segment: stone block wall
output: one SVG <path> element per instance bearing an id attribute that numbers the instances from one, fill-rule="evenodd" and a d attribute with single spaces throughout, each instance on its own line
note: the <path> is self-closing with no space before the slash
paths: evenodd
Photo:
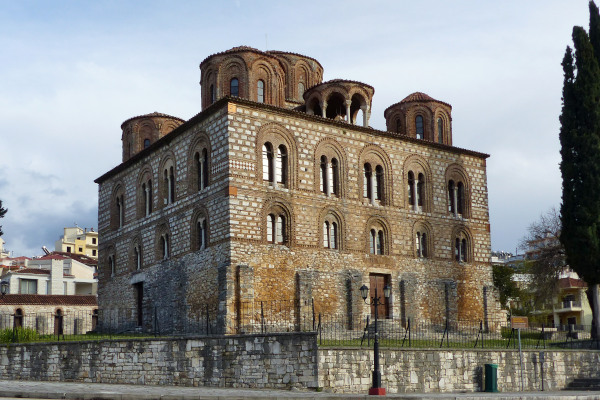
<path id="1" fill-rule="evenodd" d="M 475 392 L 484 390 L 484 364 L 498 364 L 497 374 L 498 390 L 502 392 L 521 392 L 521 372 L 519 351 L 477 350 L 409 349 L 411 350 L 380 350 L 382 385 L 391 393 L 402 393 Z M 373 351 L 362 349 L 319 349 L 319 386 L 341 393 L 367 392 L 372 383 Z M 600 378 L 600 352 L 584 350 L 570 351 L 544 351 L 544 361 L 543 366 L 545 390 L 563 390 L 574 378 Z M 540 351 L 523 350 L 523 391 L 541 391 L 542 373 L 542 365 L 540 361 Z"/>
<path id="2" fill-rule="evenodd" d="M 317 351 L 315 334 L 292 334 L 237 336 L 180 339 L 138 340 L 25 344 L 0 347 L 0 378 L 5 379 L 134 384 L 261 388 L 277 388 L 282 389 L 294 387 L 313 388 L 317 387 Z"/>

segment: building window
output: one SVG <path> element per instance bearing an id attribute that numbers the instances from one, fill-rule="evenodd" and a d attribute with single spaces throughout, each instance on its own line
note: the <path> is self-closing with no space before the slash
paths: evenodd
<path id="1" fill-rule="evenodd" d="M 339 164 L 337 159 L 333 158 L 329 161 L 326 156 L 322 156 L 321 161 L 320 186 L 321 192 L 327 195 L 332 195 L 339 196 Z"/>
<path id="2" fill-rule="evenodd" d="M 37 287 L 38 281 L 35 279 L 20 279 L 20 289 L 19 293 L 22 294 L 37 294 Z"/>
<path id="3" fill-rule="evenodd" d="M 443 133 L 444 129 L 443 122 L 442 118 L 438 118 L 437 122 L 438 126 L 438 143 L 444 143 L 444 137 Z"/>
<path id="4" fill-rule="evenodd" d="M 194 157 L 195 159 L 195 163 L 197 174 L 197 183 L 199 191 L 203 190 L 208 184 L 208 151 L 204 148 L 201 152 L 197 152 Z"/>
<path id="5" fill-rule="evenodd" d="M 371 163 L 365 163 L 363 167 L 363 197 L 369 199 L 372 204 L 376 201 L 383 202 L 385 198 L 385 175 L 383 167 L 380 165 L 376 165 L 374 172 Z"/>
<path id="6" fill-rule="evenodd" d="M 144 216 L 147 216 L 151 214 L 152 210 L 152 184 L 150 179 L 143 183 L 142 184 L 142 192 L 144 212 Z"/>
<path id="7" fill-rule="evenodd" d="M 164 170 L 164 197 L 164 205 L 172 204 L 175 200 L 175 184 L 174 169 L 172 165 Z"/>
<path id="8" fill-rule="evenodd" d="M 96 244 L 97 243 L 97 239 L 96 238 L 92 238 L 92 244 Z"/>
<path id="9" fill-rule="evenodd" d="M 421 211 L 423 210 L 425 190 L 425 178 L 423 173 L 418 173 L 416 180 L 414 171 L 409 171 L 407 175 L 408 175 L 408 186 L 407 190 L 408 194 L 408 202 L 414 211 Z"/>
<path id="10" fill-rule="evenodd" d="M 265 85 L 263 80 L 259 80 L 257 83 L 257 102 L 262 103 L 266 102 L 265 101 Z"/>
<path id="11" fill-rule="evenodd" d="M 211 84 L 210 87 L 210 104 L 213 104 L 215 102 L 216 98 L 215 90 L 214 89 L 214 85 Z"/>
<path id="12" fill-rule="evenodd" d="M 144 149 L 148 148 L 150 145 L 150 139 L 144 139 L 144 141 L 143 145 Z"/>
<path id="13" fill-rule="evenodd" d="M 117 214 L 118 228 L 122 228 L 124 224 L 124 201 L 122 193 L 121 195 L 117 196 L 116 201 Z M 94 237 L 92 240 L 92 244 L 96 244 L 96 240 Z"/>
<path id="14" fill-rule="evenodd" d="M 282 214 L 271 213 L 267 217 L 267 242 L 274 244 L 286 244 L 288 240 L 286 231 L 287 227 L 286 217 Z"/>
<path id="15" fill-rule="evenodd" d="M 466 237 L 462 234 L 455 238 L 454 248 L 455 258 L 456 262 L 467 262 L 468 257 L 467 256 L 468 242 Z"/>
<path id="16" fill-rule="evenodd" d="M 288 156 L 286 147 L 284 145 L 280 145 L 277 150 L 277 157 L 275 166 L 275 170 L 277 183 L 283 185 L 283 186 L 287 185 L 288 175 Z"/>
<path id="17" fill-rule="evenodd" d="M 14 319 L 14 325 L 13 325 L 15 329 L 17 328 L 21 328 L 23 327 L 23 323 L 24 315 L 23 310 L 19 308 L 15 310 Z"/>
<path id="18" fill-rule="evenodd" d="M 323 247 L 330 249 L 340 249 L 340 231 L 339 224 L 336 218 L 332 215 L 328 215 L 323 223 Z"/>
<path id="19" fill-rule="evenodd" d="M 237 78 L 233 78 L 230 82 L 230 95 L 234 97 L 239 97 L 239 82 Z"/>
<path id="20" fill-rule="evenodd" d="M 114 255 L 113 257 L 112 255 L 108 257 L 108 265 L 110 273 L 110 276 L 113 277 L 115 276 L 115 266 Z"/>
<path id="21" fill-rule="evenodd" d="M 273 148 L 271 143 L 267 142 L 263 146 L 262 158 L 263 166 L 263 180 L 273 183 L 274 179 L 274 171 Z"/>
<path id="22" fill-rule="evenodd" d="M 207 242 L 207 223 L 205 218 L 203 218 L 197 221 L 197 245 L 199 250 L 206 248 Z"/>
<path id="23" fill-rule="evenodd" d="M 374 228 L 370 230 L 369 242 L 370 254 L 380 255 L 384 254 L 384 235 L 383 230 Z"/>
<path id="24" fill-rule="evenodd" d="M 92 256 L 96 256 L 96 250 L 92 250 Z"/>
<path id="25" fill-rule="evenodd" d="M 169 241 L 169 237 L 168 233 L 164 233 L 166 234 L 162 234 L 160 238 L 161 248 L 162 259 L 166 260 L 168 259 L 170 254 Z"/>
<path id="26" fill-rule="evenodd" d="M 373 187 L 372 189 L 373 184 L 372 177 L 372 169 L 370 164 L 369 163 L 365 163 L 363 169 L 364 176 L 363 185 L 363 197 L 365 198 L 372 199 Z"/>
<path id="27" fill-rule="evenodd" d="M 135 270 L 140 270 L 142 266 L 142 255 L 141 251 L 140 246 L 135 246 L 134 249 L 134 260 Z"/>
<path id="28" fill-rule="evenodd" d="M 427 233 L 425 232 L 418 231 L 416 234 L 415 238 L 415 242 L 416 254 L 418 258 L 425 258 L 429 257 L 428 250 L 427 239 Z"/>
<path id="29" fill-rule="evenodd" d="M 67 245 L 66 252 L 71 253 L 71 248 L 72 247 L 68 246 Z"/>
<path id="30" fill-rule="evenodd" d="M 416 138 L 419 139 L 423 139 L 424 137 L 424 129 L 423 118 L 421 115 L 417 115 L 415 119 L 416 133 Z"/>
<path id="31" fill-rule="evenodd" d="M 383 200 L 384 196 L 384 182 L 383 184 L 384 178 L 384 174 L 382 166 L 378 165 L 376 167 L 375 185 L 376 183 L 375 194 L 375 199 L 381 201 Z"/>
<path id="32" fill-rule="evenodd" d="M 450 180 L 448 184 L 448 212 L 456 216 L 462 216 L 465 211 L 465 192 L 464 185 L 461 181 L 455 182 L 454 180 Z"/>
<path id="33" fill-rule="evenodd" d="M 303 83 L 301 82 L 299 82 L 298 85 L 298 98 L 301 99 L 303 98 L 304 90 L 305 92 L 305 87 Z"/>

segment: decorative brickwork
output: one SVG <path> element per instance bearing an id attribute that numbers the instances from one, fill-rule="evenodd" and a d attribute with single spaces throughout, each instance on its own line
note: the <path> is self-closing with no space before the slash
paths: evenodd
<path id="1" fill-rule="evenodd" d="M 355 316 L 369 314 L 369 309 L 359 297 L 358 289 L 374 274 L 383 275 L 392 288 L 389 316 L 431 320 L 484 319 L 484 287 L 492 288 L 486 170 L 487 155 L 450 146 L 450 106 L 422 94 L 412 95 L 386 111 L 399 107 L 406 117 L 428 107 L 423 129 L 429 132 L 421 140 L 410 134 L 372 130 L 356 120 L 352 103 L 348 103 L 352 122 L 305 113 L 287 109 L 283 99 L 298 101 L 298 82 L 320 82 L 323 70 L 315 60 L 293 54 L 237 48 L 208 57 L 201 65 L 204 111 L 156 141 L 152 146 L 99 178 L 99 230 L 100 234 L 99 299 L 100 308 L 135 308 L 149 325 L 154 307 L 170 307 L 182 320 L 207 300 L 219 306 L 220 331 L 230 333 L 241 331 L 238 304 L 250 300 L 296 300 L 297 307 L 305 307 L 314 298 L 317 311 Z M 357 82 L 336 80 L 348 96 L 365 95 L 367 119 L 373 90 L 369 86 Z M 254 102 L 253 85 L 258 76 L 275 92 L 262 103 Z M 501 312 L 494 291 L 487 290 L 487 318 L 498 318 Z M 239 98 L 222 98 L 232 76 L 237 73 Z M 114 204 L 116 196 L 122 199 L 124 225 L 116 229 Z M 436 143 L 433 120 L 442 112 L 444 143 Z M 218 86 L 215 101 L 209 108 L 206 87 L 210 84 Z M 137 270 L 135 248 L 141 256 L 141 269 Z M 109 253 L 114 259 L 114 277 L 109 266 Z M 282 57 L 288 60 L 278 65 L 272 64 Z M 169 179 L 173 180 L 169 199 Z"/>

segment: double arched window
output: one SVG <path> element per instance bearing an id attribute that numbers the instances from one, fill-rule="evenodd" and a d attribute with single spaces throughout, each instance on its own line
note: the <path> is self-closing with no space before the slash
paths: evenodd
<path id="1" fill-rule="evenodd" d="M 172 164 L 165 167 L 163 171 L 163 182 L 164 188 L 163 186 L 164 205 L 172 204 L 175 200 L 175 184 L 174 167 Z"/>
<path id="2" fill-rule="evenodd" d="M 408 202 L 414 211 L 423 211 L 424 204 L 425 200 L 425 178 L 424 173 L 420 172 L 416 174 L 412 171 L 408 171 L 408 186 L 407 190 L 408 196 Z"/>
<path id="3" fill-rule="evenodd" d="M 327 214 L 323 220 L 322 227 L 322 242 L 323 248 L 338 250 L 342 248 L 341 239 L 342 241 L 341 227 L 340 220 L 336 212 L 330 210 Z"/>
<path id="4" fill-rule="evenodd" d="M 230 96 L 235 97 L 239 97 L 239 80 L 236 78 L 232 78 L 230 82 Z"/>
<path id="5" fill-rule="evenodd" d="M 470 241 L 468 235 L 464 232 L 460 231 L 454 238 L 454 244 L 453 242 L 454 251 L 454 257 L 455 261 L 460 262 L 470 262 Z"/>
<path id="6" fill-rule="evenodd" d="M 371 228 L 369 236 L 369 244 L 370 254 L 381 255 L 385 253 L 384 248 L 385 240 L 385 236 L 383 230 L 375 228 Z"/>
<path id="7" fill-rule="evenodd" d="M 142 202 L 143 212 L 143 216 L 149 216 L 152 212 L 152 183 L 151 179 L 148 179 L 142 183 L 141 188 Z"/>
<path id="8" fill-rule="evenodd" d="M 285 244 L 288 242 L 287 231 L 287 223 L 286 216 L 282 213 L 273 212 L 267 215 L 267 242 L 274 244 Z"/>
<path id="9" fill-rule="evenodd" d="M 198 151 L 194 154 L 194 166 L 198 191 L 202 191 L 209 183 L 209 165 L 208 161 L 209 159 L 208 155 L 208 151 L 205 147 L 202 150 Z"/>
<path id="10" fill-rule="evenodd" d="M 320 171 L 320 191 L 325 194 L 329 196 L 331 195 L 338 196 L 340 195 L 340 175 L 339 171 L 340 167 L 337 158 L 333 158 L 329 159 L 326 155 L 321 156 Z"/>
<path id="11" fill-rule="evenodd" d="M 169 234 L 167 233 L 163 233 L 160 237 L 160 241 L 161 259 L 163 260 L 167 260 L 170 256 L 170 247 Z"/>
<path id="12" fill-rule="evenodd" d="M 272 142 L 264 142 L 262 149 L 262 166 L 263 180 L 272 183 L 282 186 L 287 186 L 289 177 L 288 174 L 289 169 L 288 152 L 287 148 L 284 144 L 280 144 L 275 150 Z"/>
<path id="13" fill-rule="evenodd" d="M 456 216 L 464 216 L 466 207 L 465 200 L 465 189 L 463 181 L 456 181 L 451 179 L 448 183 L 448 212 Z"/>
<path id="14" fill-rule="evenodd" d="M 139 244 L 135 245 L 133 251 L 133 255 L 134 269 L 137 270 L 141 270 L 142 266 L 142 254 L 141 247 Z"/>
<path id="15" fill-rule="evenodd" d="M 115 260 L 113 255 L 110 255 L 107 260 L 108 268 L 109 272 L 111 277 L 114 277 L 116 272 L 115 264 Z"/>
<path id="16" fill-rule="evenodd" d="M 206 248 L 207 244 L 208 235 L 207 222 L 206 218 L 199 218 L 196 224 L 197 249 L 201 250 Z"/>
<path id="17" fill-rule="evenodd" d="M 363 197 L 369 199 L 373 203 L 376 201 L 384 201 L 385 192 L 384 177 L 384 168 L 380 165 L 375 165 L 374 169 L 371 163 L 368 162 L 363 165 Z"/>

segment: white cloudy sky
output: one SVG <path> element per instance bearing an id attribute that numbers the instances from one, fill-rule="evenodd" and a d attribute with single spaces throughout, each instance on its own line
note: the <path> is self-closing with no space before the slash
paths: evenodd
<path id="1" fill-rule="evenodd" d="M 395 0 L 294 2 L 290 1 L 65 1 L 0 0 L 0 198 L 9 211 L 1 222 L 7 247 L 15 256 L 40 254 L 42 244 L 52 248 L 65 226 L 97 227 L 97 187 L 93 180 L 121 162 L 120 123 L 132 116 L 157 111 L 188 119 L 200 111 L 199 63 L 208 55 L 240 45 L 305 54 L 319 60 L 325 69 L 324 80 L 340 78 L 362 81 L 375 87 L 371 126 L 385 130 L 384 108 L 419 90 L 453 105 L 453 144 L 492 155 L 488 160 L 488 183 L 493 249 L 513 251 L 529 224 L 550 207 L 560 205 L 561 188 L 558 132 L 562 81 L 561 61 L 574 25 L 588 26 L 588 5 L 586 0 L 423 1 Z"/>

